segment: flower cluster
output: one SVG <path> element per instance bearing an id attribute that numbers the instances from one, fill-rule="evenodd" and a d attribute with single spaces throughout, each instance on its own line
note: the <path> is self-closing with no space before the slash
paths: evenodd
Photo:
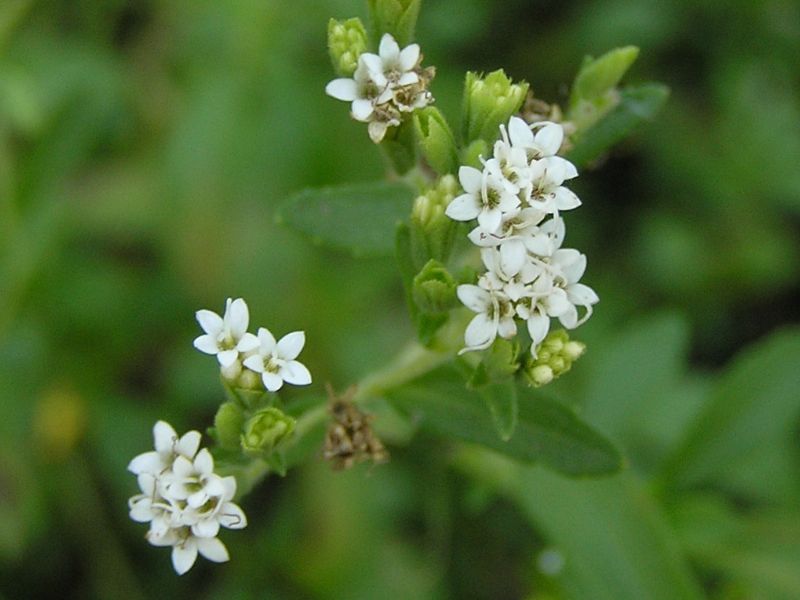
<path id="1" fill-rule="evenodd" d="M 418 44 L 411 44 L 401 50 L 393 37 L 387 33 L 381 39 L 378 54 L 364 52 L 359 55 L 353 78 L 339 78 L 328 83 L 325 93 L 337 99 L 351 102 L 351 114 L 354 119 L 368 123 L 369 136 L 374 143 L 380 143 L 384 137 L 388 128 L 400 125 L 404 114 L 426 106 L 434 100 L 427 87 L 434 74 L 434 68 L 421 68 L 422 55 Z"/>
<path id="2" fill-rule="evenodd" d="M 258 336 L 247 332 L 249 321 L 249 313 L 247 305 L 243 299 L 239 298 L 235 300 L 228 298 L 223 317 L 209 310 L 199 310 L 196 314 L 197 321 L 205 333 L 194 340 L 194 347 L 207 354 L 215 354 L 221 366 L 223 376 L 231 382 L 239 379 L 243 371 L 259 374 L 265 388 L 272 393 L 279 390 L 284 382 L 296 385 L 306 385 L 311 383 L 311 376 L 307 368 L 296 359 L 302 350 L 305 343 L 305 333 L 300 331 L 291 332 L 277 341 L 269 330 L 263 327 L 258 329 Z"/>
<path id="3" fill-rule="evenodd" d="M 575 249 L 561 248 L 565 235 L 565 226 L 559 212 L 579 207 L 581 200 L 563 184 L 578 175 L 573 163 L 557 155 L 564 138 L 563 126 L 550 122 L 541 122 L 530 125 L 520 118 L 512 116 L 507 127 L 500 125 L 501 137 L 494 145 L 492 158 L 481 159 L 483 170 L 463 165 L 458 172 L 463 192 L 447 206 L 446 215 L 457 221 L 477 220 L 478 225 L 469 235 L 469 239 L 481 249 L 481 257 L 486 270 L 476 285 L 460 285 L 457 290 L 458 297 L 468 308 L 477 313 L 466 329 L 464 351 L 486 349 L 498 336 L 509 339 L 517 334 L 517 318 L 525 321 L 532 340 L 532 355 L 548 334 L 551 318 L 558 318 L 564 327 L 573 329 L 588 319 L 598 298 L 593 290 L 579 281 L 585 269 L 586 257 Z M 583 316 L 579 316 L 578 307 L 585 309 Z"/>
<path id="4" fill-rule="evenodd" d="M 226 562 L 229 557 L 225 545 L 216 537 L 221 527 L 240 529 L 246 526 L 247 520 L 240 507 L 232 502 L 236 489 L 235 477 L 222 477 L 214 473 L 214 460 L 207 449 L 198 450 L 201 436 L 198 431 L 191 431 L 180 437 L 168 423 L 159 420 L 153 428 L 155 450 L 138 455 L 128 464 L 128 470 L 136 475 L 141 493 L 129 499 L 130 516 L 134 521 L 151 524 L 145 538 L 154 546 L 172 546 L 172 565 L 178 574 L 186 573 L 196 561 L 198 553 L 215 562 Z"/>

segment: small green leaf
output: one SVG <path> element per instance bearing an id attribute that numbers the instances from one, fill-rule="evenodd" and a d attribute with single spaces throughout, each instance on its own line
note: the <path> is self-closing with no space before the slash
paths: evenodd
<path id="1" fill-rule="evenodd" d="M 777 333 L 761 343 L 745 351 L 734 363 L 718 384 L 709 403 L 696 420 L 681 445 L 668 461 L 665 476 L 667 484 L 689 485 L 703 480 L 716 479 L 736 470 L 741 461 L 763 444 L 788 433 L 800 412 L 800 369 L 800 328 L 790 328 Z"/>
<path id="2" fill-rule="evenodd" d="M 277 220 L 306 235 L 319 244 L 350 251 L 356 256 L 389 256 L 393 253 L 395 228 L 409 214 L 414 193 L 407 185 L 396 182 L 375 182 L 305 190 L 290 197 L 281 205 L 276 216 Z"/>
<path id="3" fill-rule="evenodd" d="M 604 117 L 580 135 L 575 141 L 575 145 L 567 155 L 568 159 L 580 166 L 585 165 L 598 158 L 615 144 L 625 138 L 640 124 L 653 118 L 663 106 L 669 94 L 668 88 L 660 84 L 644 84 L 640 86 L 626 88 L 620 92 L 619 101 Z"/>
<path id="4" fill-rule="evenodd" d="M 531 462 L 540 461 L 545 465 L 567 475 L 576 476 L 601 475 L 618 471 L 622 465 L 620 454 L 610 442 L 577 417 L 570 409 L 559 403 L 534 394 L 527 388 L 519 388 L 518 423 L 514 435 L 504 442 L 498 437 L 494 419 L 487 410 L 486 402 L 479 393 L 467 390 L 462 379 L 452 367 L 445 367 L 388 394 L 389 399 L 401 410 L 420 418 L 423 425 L 442 434 L 483 445 L 520 460 Z M 505 420 L 510 423 L 510 409 Z"/>
<path id="5" fill-rule="evenodd" d="M 480 388 L 478 393 L 486 403 L 492 416 L 494 425 L 501 440 L 505 442 L 509 441 L 514 434 L 518 423 L 519 412 L 517 388 L 513 380 L 502 383 L 491 384 Z"/>
<path id="6" fill-rule="evenodd" d="M 575 79 L 572 90 L 570 102 L 572 106 L 576 105 L 579 101 L 586 100 L 592 101 L 602 96 L 617 85 L 625 73 L 637 58 L 639 50 L 633 45 L 612 50 L 597 59 L 585 60 Z"/>

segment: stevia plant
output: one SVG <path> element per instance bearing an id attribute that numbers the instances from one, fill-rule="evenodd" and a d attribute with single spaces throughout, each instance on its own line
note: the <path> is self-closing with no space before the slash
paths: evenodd
<path id="1" fill-rule="evenodd" d="M 504 72 L 466 73 L 462 111 L 457 127 L 436 106 L 434 65 L 426 64 L 421 46 L 413 41 L 419 0 L 370 0 L 371 29 L 358 18 L 328 22 L 328 48 L 336 75 L 324 89 L 331 98 L 347 103 L 352 119 L 365 124 L 366 134 L 387 159 L 386 181 L 302 191 L 285 201 L 278 220 L 322 244 L 364 256 L 395 254 L 415 335 L 393 360 L 342 394 L 330 389 L 322 402 L 310 369 L 298 358 L 306 342 L 304 333 L 296 330 L 277 339 L 267 327 L 251 333 L 246 300 L 229 298 L 222 315 L 203 309 L 195 314 L 202 333 L 193 342 L 199 351 L 216 357 L 226 395 L 208 432 L 212 444 L 200 450 L 201 434 L 195 430 L 180 436 L 163 420 L 153 428 L 155 450 L 135 456 L 128 468 L 137 478 L 140 492 L 129 500 L 131 519 L 148 524 L 147 540 L 153 545 L 171 547 L 174 571 L 185 574 L 199 555 L 216 562 L 228 560 L 227 548 L 217 537 L 221 529 L 245 528 L 248 519 L 235 500 L 271 473 L 283 476 L 293 466 L 320 454 L 339 470 L 363 461 L 386 462 L 389 451 L 374 432 L 370 405 L 385 400 L 399 413 L 445 438 L 483 445 L 522 463 L 539 463 L 563 475 L 588 477 L 613 474 L 624 464 L 617 447 L 565 405 L 540 395 L 537 389 L 566 374 L 587 348 L 569 333 L 590 318 L 599 297 L 583 280 L 588 257 L 566 245 L 566 220 L 583 202 L 569 187 L 580 171 L 660 109 L 668 94 L 663 86 L 652 84 L 623 88 L 617 86 L 637 55 L 635 47 L 615 49 L 598 58 L 587 58 L 575 77 L 566 107 L 535 97 L 527 82 L 511 80 Z M 311 393 L 284 404 L 281 395 L 286 386 L 311 386 Z M 327 423 L 323 441 L 318 425 Z"/>

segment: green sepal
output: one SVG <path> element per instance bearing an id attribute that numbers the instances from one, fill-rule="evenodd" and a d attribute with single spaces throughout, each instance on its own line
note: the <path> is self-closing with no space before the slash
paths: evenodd
<path id="1" fill-rule="evenodd" d="M 376 36 L 378 42 L 384 33 L 391 33 L 401 48 L 412 42 L 420 7 L 421 0 L 367 0 Z"/>
<path id="2" fill-rule="evenodd" d="M 469 166 L 479 169 L 483 168 L 481 161 L 481 157 L 485 158 L 489 156 L 491 151 L 489 144 L 484 139 L 479 139 L 473 141 L 461 151 L 460 165 Z"/>
<path id="3" fill-rule="evenodd" d="M 367 50 L 367 34 L 363 24 L 358 17 L 341 21 L 331 18 L 328 23 L 328 50 L 334 70 L 339 76 L 350 78 L 356 70 L 359 56 Z"/>
<path id="4" fill-rule="evenodd" d="M 272 472 L 282 477 L 286 476 L 288 466 L 283 451 L 277 451 L 268 455 L 264 460 L 269 466 Z"/>
<path id="5" fill-rule="evenodd" d="M 430 106 L 414 112 L 414 122 L 417 139 L 423 154 L 428 164 L 440 175 L 457 172 L 458 167 L 458 157 L 455 139 L 452 130 L 441 112 L 435 107 Z"/>
<path id="6" fill-rule="evenodd" d="M 275 407 L 267 407 L 258 411 L 251 416 L 244 425 L 240 438 L 241 448 L 246 454 L 269 456 L 280 444 L 292 437 L 297 420 Z"/>

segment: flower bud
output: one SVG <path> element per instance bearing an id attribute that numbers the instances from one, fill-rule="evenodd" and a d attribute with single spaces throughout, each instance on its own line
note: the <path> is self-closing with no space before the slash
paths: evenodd
<path id="1" fill-rule="evenodd" d="M 415 200 L 412 210 L 410 235 L 413 255 L 418 264 L 423 264 L 430 258 L 444 263 L 449 258 L 458 224 L 444 214 L 448 204 L 453 200 L 459 189 L 458 180 L 452 175 L 446 175 L 439 180 L 436 186 Z"/>
<path id="2" fill-rule="evenodd" d="M 436 107 L 429 106 L 415 112 L 414 119 L 416 135 L 426 161 L 435 171 L 441 175 L 455 172 L 458 168 L 458 159 L 455 140 L 451 128 L 440 111 Z"/>
<path id="3" fill-rule="evenodd" d="M 282 442 L 292 435 L 296 423 L 295 419 L 285 414 L 280 410 L 274 407 L 268 407 L 258 411 L 247 421 L 244 427 L 244 432 L 241 436 L 241 446 L 245 452 L 255 454 L 269 454 Z"/>
<path id="4" fill-rule="evenodd" d="M 244 423 L 244 415 L 240 407 L 233 402 L 224 402 L 219 408 L 214 419 L 214 429 L 216 438 L 221 447 L 230 450 L 234 450 L 239 447 L 242 430 Z"/>
<path id="5" fill-rule="evenodd" d="M 550 332 L 537 349 L 532 349 L 532 353 L 525 365 L 524 372 L 531 386 L 537 387 L 544 385 L 570 370 L 572 363 L 584 353 L 586 344 L 576 341 L 571 341 L 566 330 L 560 329 Z"/>
<path id="6" fill-rule="evenodd" d="M 338 21 L 330 18 L 328 25 L 328 49 L 335 73 L 343 77 L 351 77 L 356 70 L 359 56 L 367 50 L 367 35 L 363 24 L 359 18 L 353 18 L 343 21 Z"/>
<path id="7" fill-rule="evenodd" d="M 499 125 L 507 122 L 509 118 L 519 110 L 526 97 L 529 86 L 525 81 L 514 85 L 501 69 L 488 74 L 484 77 L 472 72 L 467 72 L 464 92 L 463 111 L 464 140 L 469 143 L 481 138 L 491 145 L 498 137 Z"/>
<path id="8" fill-rule="evenodd" d="M 432 259 L 423 268 L 413 280 L 412 295 L 415 303 L 423 313 L 430 314 L 444 313 L 456 305 L 456 281 L 442 264 Z"/>
<path id="9" fill-rule="evenodd" d="M 401 46 L 407 45 L 413 41 L 414 31 L 420 8 L 420 0 L 367 0 L 374 27 L 379 38 L 383 33 L 391 33 Z"/>

